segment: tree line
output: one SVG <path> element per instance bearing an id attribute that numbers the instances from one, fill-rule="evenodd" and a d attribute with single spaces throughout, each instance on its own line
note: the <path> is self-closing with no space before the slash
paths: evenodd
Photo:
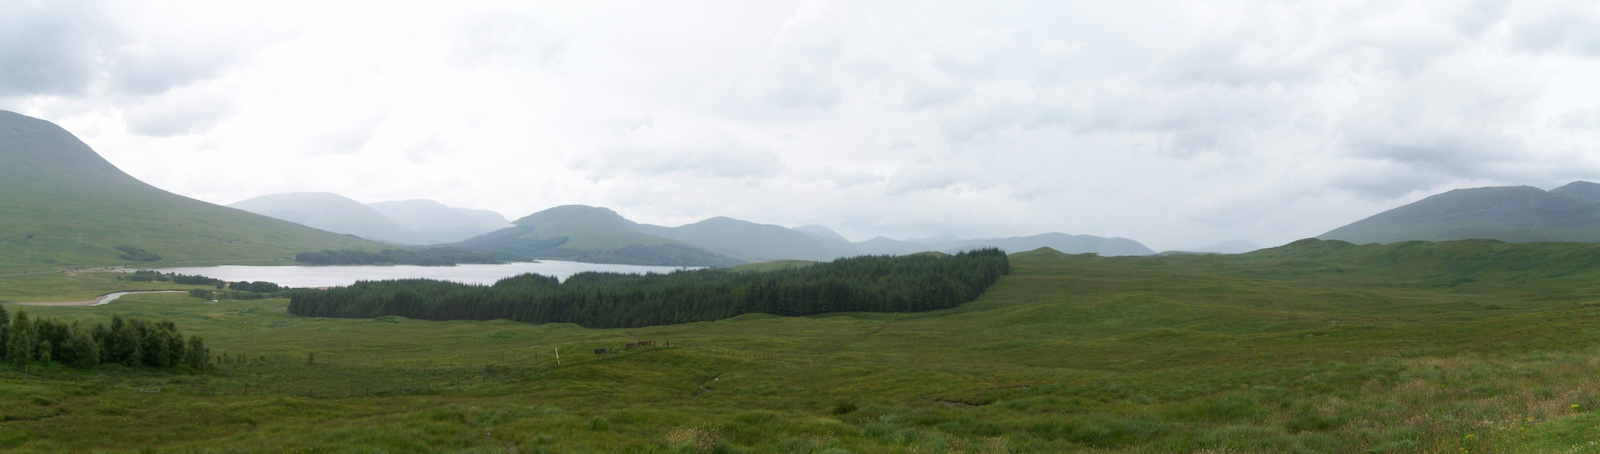
<path id="1" fill-rule="evenodd" d="M 124 280 L 138 282 L 171 282 L 176 284 L 193 285 L 221 285 L 226 283 L 222 280 L 198 275 L 187 275 L 175 273 L 164 273 L 152 270 L 138 270 L 123 276 L 118 276 L 119 280 Z"/>
<path id="2" fill-rule="evenodd" d="M 637 327 L 718 320 L 752 312 L 791 316 L 838 312 L 913 312 L 950 308 L 974 300 L 1010 269 L 1007 256 L 999 249 L 981 249 L 953 255 L 869 256 L 848 258 L 802 268 L 765 272 L 733 272 L 719 268 L 646 275 L 592 272 L 577 273 L 562 283 L 551 277 L 526 274 L 502 280 L 490 287 L 420 279 L 362 282 L 347 287 L 324 290 L 298 290 L 291 293 L 290 314 L 319 317 L 368 318 L 391 315 L 430 320 L 480 320 L 505 319 L 533 323 L 572 323 L 591 328 Z"/>
<path id="3" fill-rule="evenodd" d="M 396 249 L 384 250 L 378 253 L 359 250 L 325 250 L 318 252 L 301 252 L 294 257 L 296 262 L 314 265 L 406 265 L 429 266 L 453 266 L 459 264 L 498 264 L 503 263 L 495 254 L 487 252 L 471 252 L 448 248 L 430 248 L 426 249 Z"/>
<path id="4" fill-rule="evenodd" d="M 209 349 L 199 336 L 191 336 L 186 341 L 173 322 L 166 320 L 155 322 L 134 318 L 125 319 L 115 314 L 109 324 L 99 323 L 87 326 L 76 322 L 69 323 L 47 318 L 31 318 L 21 309 L 11 318 L 4 307 L 0 307 L 0 361 L 20 367 L 33 363 L 56 362 L 84 368 L 102 364 L 120 364 L 131 367 L 140 366 L 166 368 L 185 366 L 192 370 L 209 370 L 213 364 Z"/>
<path id="5" fill-rule="evenodd" d="M 218 290 L 224 289 L 262 294 L 274 294 L 288 289 L 273 282 L 261 281 L 244 281 L 230 282 L 199 275 L 187 275 L 175 273 L 163 273 L 151 270 L 139 270 L 119 277 L 117 279 L 138 282 L 171 282 L 176 284 L 193 285 L 212 285 Z M 191 290 L 190 295 L 198 297 L 210 297 L 211 293 L 201 290 Z M 240 297 L 235 293 L 235 299 L 258 299 L 247 297 Z"/>

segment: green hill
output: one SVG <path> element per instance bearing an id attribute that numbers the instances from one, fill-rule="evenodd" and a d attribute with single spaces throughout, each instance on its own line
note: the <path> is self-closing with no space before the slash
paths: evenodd
<path id="1" fill-rule="evenodd" d="M 422 235 L 402 225 L 374 208 L 337 194 L 322 192 L 301 192 L 260 196 L 233 203 L 230 207 L 331 232 L 354 235 L 367 239 L 389 243 L 414 245 L 426 243 Z"/>
<path id="2" fill-rule="evenodd" d="M 68 266 L 105 266 L 138 263 L 120 258 L 129 254 L 116 248 L 127 245 L 161 257 L 160 264 L 203 261 L 234 261 L 287 259 L 299 252 L 324 249 L 376 249 L 379 245 L 169 193 L 139 181 L 116 168 L 73 135 L 51 122 L 0 110 L 0 274 L 53 270 Z"/>
<path id="3" fill-rule="evenodd" d="M 739 264 L 743 261 L 675 240 L 640 232 L 637 224 L 608 209 L 579 205 L 566 205 L 545 210 L 514 221 L 514 226 L 449 245 L 457 248 L 472 251 L 493 252 L 521 258 L 568 260 L 605 263 L 675 266 L 726 266 Z"/>
<path id="4" fill-rule="evenodd" d="M 1493 239 L 1511 242 L 1600 242 L 1600 188 L 1589 182 L 1577 182 L 1549 192 L 1531 187 L 1490 187 L 1454 190 L 1390 210 L 1322 234 L 1317 238 L 1358 243 L 1388 243 L 1413 240 L 1438 241 L 1469 239 Z"/>

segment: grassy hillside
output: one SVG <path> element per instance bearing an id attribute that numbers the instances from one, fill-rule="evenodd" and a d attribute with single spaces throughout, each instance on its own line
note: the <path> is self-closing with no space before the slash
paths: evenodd
<path id="1" fill-rule="evenodd" d="M 290 317 L 282 300 L 206 302 L 179 294 L 138 296 L 95 308 L 28 308 L 31 315 L 102 321 L 112 314 L 172 318 L 185 333 L 204 335 L 215 350 L 270 360 L 229 366 L 213 375 L 186 376 L 108 369 L 88 373 L 52 366 L 24 381 L 10 366 L 0 368 L 0 448 L 22 452 L 145 447 L 173 451 L 767 452 L 1422 452 L 1590 452 L 1600 424 L 1597 351 L 1597 251 L 1588 245 L 1463 242 L 1357 246 L 1335 241 L 1306 241 L 1249 254 L 1108 258 L 1040 250 L 1011 255 L 1012 272 L 978 300 L 951 310 L 914 314 L 835 314 L 790 318 L 750 315 L 724 321 L 634 329 L 597 330 L 506 322 L 428 322 L 398 318 L 351 320 Z M 663 346 L 598 356 L 592 350 L 650 339 Z"/>
<path id="2" fill-rule="evenodd" d="M 68 132 L 51 123 L 0 110 L 0 275 L 57 270 L 64 267 L 125 265 L 135 263 L 119 258 L 125 253 L 115 247 L 129 245 L 164 258 L 158 264 L 230 261 L 288 260 L 297 252 L 325 249 L 376 248 L 376 244 L 175 195 L 140 182 L 117 169 Z"/>
<path id="3" fill-rule="evenodd" d="M 1468 239 L 1493 239 L 1512 242 L 1600 242 L 1600 200 L 1591 197 L 1595 191 L 1592 183 L 1578 182 L 1550 192 L 1531 187 L 1491 187 L 1455 190 L 1387 211 L 1325 233 L 1317 238 L 1347 241 L 1358 244 L 1406 241 L 1442 241 Z"/>
<path id="4" fill-rule="evenodd" d="M 515 226 L 449 245 L 463 250 L 494 252 L 520 257 L 626 264 L 680 266 L 726 266 L 738 264 L 743 261 L 679 241 L 639 232 L 637 224 L 608 209 L 578 205 L 566 205 L 545 210 L 514 221 Z"/>

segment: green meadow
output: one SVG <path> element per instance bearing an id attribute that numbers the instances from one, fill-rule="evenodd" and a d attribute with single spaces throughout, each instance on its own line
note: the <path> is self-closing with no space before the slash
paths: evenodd
<path id="1" fill-rule="evenodd" d="M 214 452 L 628 452 L 652 453 L 1145 452 L 1271 453 L 1284 452 L 1600 452 L 1600 297 L 1600 245 L 1465 241 L 1368 246 L 1310 240 L 1252 254 L 1106 258 L 1041 250 L 1011 255 L 1012 272 L 977 300 L 954 309 L 919 313 L 851 313 L 798 317 L 747 315 L 721 321 L 631 329 L 584 329 L 568 324 L 312 318 L 286 314 L 287 299 L 206 301 L 183 294 L 133 295 L 100 307 L 18 307 L 34 317 L 106 322 L 112 315 L 171 320 L 228 359 L 215 371 L 192 373 L 105 365 L 92 369 L 0 366 L 0 450 L 19 452 L 96 451 Z M 65 300 L 136 287 L 103 273 L 0 277 L 0 289 L 31 291 L 42 301 L 54 290 Z M 620 348 L 635 341 L 653 341 L 651 347 Z"/>

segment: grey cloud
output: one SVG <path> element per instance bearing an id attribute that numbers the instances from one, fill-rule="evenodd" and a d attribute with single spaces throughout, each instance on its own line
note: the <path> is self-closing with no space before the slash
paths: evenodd
<path id="1" fill-rule="evenodd" d="M 946 84 L 924 84 L 908 88 L 902 98 L 901 108 L 907 111 L 917 111 L 925 109 L 933 109 L 945 107 L 959 102 L 966 98 L 971 91 L 970 85 Z"/>
<path id="2" fill-rule="evenodd" d="M 850 188 L 854 187 L 881 183 L 885 181 L 885 177 L 881 175 L 867 172 L 841 171 L 830 169 L 816 172 L 808 177 L 824 182 L 829 186 L 836 188 Z"/>
<path id="3" fill-rule="evenodd" d="M 449 144 L 446 140 L 436 134 L 418 142 L 406 150 L 405 156 L 408 160 L 415 163 L 423 162 L 427 157 L 431 155 L 448 153 L 450 151 Z"/>
<path id="4" fill-rule="evenodd" d="M 653 117 L 648 115 L 630 118 L 620 118 L 606 122 L 603 127 L 618 136 L 624 136 L 638 131 L 644 128 L 653 126 Z"/>
<path id="5" fill-rule="evenodd" d="M 97 78 L 99 51 L 95 31 L 108 25 L 100 22 L 96 6 L 82 2 L 33 2 L 19 1 L 0 4 L 0 96 L 47 94 L 81 94 Z"/>
<path id="6" fill-rule="evenodd" d="M 1532 52 L 1565 51 L 1592 56 L 1600 56 L 1600 10 L 1593 2 L 1585 1 L 1557 2 L 1529 5 L 1514 13 L 1510 21 L 1513 42 L 1522 50 Z"/>
<path id="7" fill-rule="evenodd" d="M 141 95 L 162 93 L 177 87 L 217 77 L 280 36 L 265 28 L 233 27 L 228 24 L 167 22 L 151 20 L 150 16 L 161 17 L 163 12 L 147 15 L 151 7 L 101 2 L 8 2 L 0 8 L 0 95 L 80 95 L 103 88 L 107 93 Z"/>
<path id="8" fill-rule="evenodd" d="M 1502 180 L 1506 175 L 1497 164 L 1513 161 L 1526 154 L 1523 144 L 1517 140 L 1491 133 L 1477 133 L 1449 130 L 1415 131 L 1396 128 L 1385 131 L 1365 131 L 1341 140 L 1340 148 L 1348 151 L 1351 156 L 1399 164 L 1408 174 L 1376 190 L 1372 188 L 1361 189 L 1362 184 L 1348 185 L 1367 195 L 1390 195 L 1400 191 L 1399 187 L 1414 189 L 1430 188 L 1433 182 L 1452 180 Z M 1373 175 L 1364 175 L 1360 179 L 1371 179 Z"/>
<path id="9" fill-rule="evenodd" d="M 1070 120 L 1067 112 L 1054 107 L 1035 103 L 1008 103 L 989 106 L 984 109 L 966 112 L 940 122 L 940 130 L 947 140 L 954 143 L 968 143 L 984 136 L 1011 128 L 1027 130 L 1063 125 Z"/>
<path id="10" fill-rule="evenodd" d="M 565 51 L 569 37 L 558 31 L 552 26 L 525 12 L 497 8 L 477 10 L 461 16 L 455 25 L 454 54 L 462 66 L 472 66 L 490 63 L 503 64 L 530 64 L 537 67 L 547 66 L 554 63 Z"/>
<path id="11" fill-rule="evenodd" d="M 849 18 L 842 13 L 831 9 L 823 2 L 806 2 L 801 4 L 772 39 L 760 73 L 751 85 L 760 100 L 783 108 L 800 108 L 809 107 L 827 109 L 839 103 L 843 97 L 843 87 L 832 77 L 847 46 L 844 41 Z"/>
<path id="12" fill-rule="evenodd" d="M 1360 197 L 1373 200 L 1393 200 L 1415 191 L 1432 189 L 1452 179 L 1449 175 L 1427 169 L 1420 169 L 1405 165 L 1386 165 L 1381 161 L 1370 161 L 1365 165 L 1342 169 L 1327 169 L 1326 171 L 1337 173 L 1327 182 L 1331 186 L 1354 194 Z"/>
<path id="13" fill-rule="evenodd" d="M 1600 107 L 1587 109 L 1580 109 L 1569 111 L 1559 116 L 1556 123 L 1558 127 L 1570 131 L 1586 131 L 1593 132 L 1600 131 Z"/>
<path id="14" fill-rule="evenodd" d="M 216 77 L 235 64 L 245 53 L 242 49 L 210 40 L 176 39 L 165 42 L 152 42 L 116 49 L 111 52 L 106 67 L 113 88 L 123 92 L 135 94 L 153 94 L 165 92 L 174 87 Z"/>
<path id="15" fill-rule="evenodd" d="M 376 134 L 378 129 L 383 123 L 385 116 L 380 114 L 375 114 L 369 116 L 335 124 L 324 130 L 310 134 L 305 145 L 308 152 L 314 155 L 338 155 L 355 153 L 361 151 Z"/>
<path id="16" fill-rule="evenodd" d="M 133 105 L 124 109 L 123 115 L 130 132 L 142 135 L 157 137 L 202 133 L 238 113 L 239 107 L 233 99 L 224 94 L 197 89 L 193 90 L 175 90 L 164 95 L 148 98 L 141 104 Z"/>
<path id="17" fill-rule="evenodd" d="M 586 172 L 591 179 L 600 180 L 631 176 L 651 177 L 678 174 L 700 177 L 734 179 L 763 178 L 775 175 L 782 169 L 782 158 L 771 149 L 742 143 L 726 138 L 707 138 L 688 146 L 676 147 L 625 146 L 596 153 L 573 161 L 568 167 Z"/>
<path id="18" fill-rule="evenodd" d="M 1235 87 L 1301 83 L 1313 79 L 1317 73 L 1310 64 L 1298 61 L 1291 57 L 1266 52 L 1250 55 L 1242 48 L 1244 43 L 1212 43 L 1188 49 L 1168 56 L 1156 64 L 1153 79 L 1176 85 L 1201 84 L 1216 84 Z"/>
<path id="19" fill-rule="evenodd" d="M 963 185 L 976 188 L 989 186 L 978 180 L 982 174 L 978 169 L 949 161 L 931 161 L 931 160 L 903 167 L 891 175 L 884 190 L 886 195 L 902 195 L 915 192 L 944 190 Z"/>

